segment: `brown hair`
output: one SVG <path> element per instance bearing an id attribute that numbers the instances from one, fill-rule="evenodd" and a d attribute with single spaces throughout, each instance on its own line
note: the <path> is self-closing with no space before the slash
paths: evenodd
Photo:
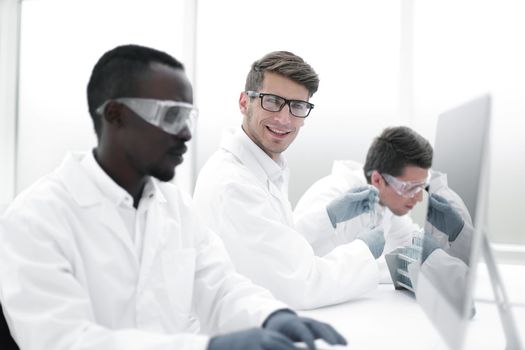
<path id="1" fill-rule="evenodd" d="M 305 62 L 302 58 L 288 51 L 276 51 L 267 54 L 263 57 L 252 64 L 251 69 L 246 78 L 245 91 L 258 91 L 262 84 L 264 77 L 264 72 L 273 72 L 289 79 L 305 87 L 308 91 L 310 97 L 317 91 L 319 83 L 319 78 L 317 74 L 309 64 Z"/>
<path id="2" fill-rule="evenodd" d="M 403 126 L 385 128 L 380 136 L 376 137 L 373 142 L 368 151 L 364 168 L 364 172 L 368 183 L 370 183 L 370 176 L 372 171 L 375 170 L 381 173 L 386 173 L 395 177 L 401 176 L 406 166 L 411 165 L 425 169 L 429 169 L 432 165 L 433 153 L 432 147 L 428 141 L 410 128 Z"/>

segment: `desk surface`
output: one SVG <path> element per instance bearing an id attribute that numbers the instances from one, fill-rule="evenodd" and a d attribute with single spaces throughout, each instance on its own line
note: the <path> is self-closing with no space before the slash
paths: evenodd
<path id="1" fill-rule="evenodd" d="M 408 292 L 395 290 L 392 285 L 380 285 L 375 291 L 360 299 L 345 303 L 319 309 L 299 312 L 301 315 L 312 317 L 331 324 L 346 337 L 349 343 L 348 349 L 424 349 L 445 350 L 447 346 L 433 326 L 430 320 L 418 305 L 414 297 Z M 475 293 L 476 315 L 469 323 L 464 349 L 505 349 L 504 335 L 498 313 L 490 287 L 490 281 L 484 265 L 480 264 L 478 268 L 478 276 Z M 516 305 L 512 308 L 517 326 L 523 342 L 525 341 L 525 266 L 507 265 L 500 265 L 500 271 L 511 302 Z"/>

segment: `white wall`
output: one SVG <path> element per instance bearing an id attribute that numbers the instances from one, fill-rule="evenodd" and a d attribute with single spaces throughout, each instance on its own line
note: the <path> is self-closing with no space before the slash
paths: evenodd
<path id="1" fill-rule="evenodd" d="M 525 86 L 525 14 L 525 3 L 521 1 L 505 0 L 501 1 L 489 0 L 443 0 L 438 2 L 426 1 L 414 3 L 414 97 L 416 121 L 414 126 L 419 129 L 428 129 L 434 126 L 436 116 L 441 112 L 485 92 L 490 92 L 493 97 L 491 145 L 491 172 L 489 202 L 489 234 L 492 241 L 525 244 L 525 188 L 521 183 L 525 173 Z M 465 135 L 466 143 L 470 135 Z"/>
<path id="2" fill-rule="evenodd" d="M 518 0 L 415 1 L 411 0 L 329 1 L 299 0 L 253 2 L 240 0 L 151 0 L 147 2 L 138 0 L 27 0 L 23 3 L 20 73 L 20 104 L 18 146 L 18 192 L 56 166 L 68 149 L 89 149 L 95 141 L 85 99 L 85 87 L 93 64 L 104 51 L 118 44 L 131 42 L 153 46 L 167 51 L 183 61 L 194 81 L 196 100 L 201 111 L 194 159 L 196 171 L 217 147 L 222 127 L 240 125 L 241 119 L 237 104 L 251 62 L 270 51 L 283 49 L 292 51 L 304 57 L 319 73 L 321 80 L 319 92 L 311 99 L 316 106 L 296 141 L 286 154 L 292 168 L 291 199 L 293 203 L 312 182 L 328 173 L 333 159 L 350 158 L 362 161 L 372 139 L 386 126 L 408 124 L 433 142 L 437 114 L 485 91 L 491 91 L 494 97 L 490 231 L 494 241 L 518 242 L 525 244 L 524 224 L 525 190 L 520 181 L 525 173 L 524 111 L 525 53 L 523 47 L 525 28 L 525 4 Z M 0 154 L 8 169 L 0 175 L 6 184 L 2 189 L 5 197 L 14 192 L 9 177 L 13 151 L 1 149 Z M 0 118 L 1 145 L 11 145 L 14 139 L 12 119 L 6 119 L 3 114 Z M 5 76 L 6 21 L 0 16 L 0 72 Z M 178 175 L 188 190 L 192 190 L 192 162 L 187 160 Z M 11 111 L 3 101 L 12 101 L 13 93 L 2 78 L 0 85 L 0 109 Z M 11 0 L 0 0 L 0 5 L 4 6 Z"/>
<path id="3" fill-rule="evenodd" d="M 133 0 L 43 0 L 39 1 L 23 1 L 22 16 L 20 62 L 20 87 L 18 145 L 17 149 L 18 163 L 17 171 L 18 179 L 17 193 L 59 165 L 68 150 L 91 150 L 97 143 L 87 105 L 86 88 L 93 65 L 104 52 L 118 45 L 132 43 L 154 47 L 168 52 L 187 63 L 185 40 L 187 21 L 194 20 L 185 15 L 184 1 L 149 0 L 146 7 L 143 1 Z M 178 180 L 189 181 L 189 169 L 187 165 L 177 170 Z M 188 65 L 192 68 L 191 60 Z"/>

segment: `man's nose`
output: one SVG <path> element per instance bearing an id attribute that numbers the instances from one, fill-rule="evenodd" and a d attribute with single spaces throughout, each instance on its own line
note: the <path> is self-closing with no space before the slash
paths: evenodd
<path id="1" fill-rule="evenodd" d="M 176 135 L 174 135 L 176 138 L 185 142 L 187 142 L 191 140 L 192 136 L 192 134 L 188 126 L 185 126 L 184 128 L 179 131 Z"/>
<path id="2" fill-rule="evenodd" d="M 286 125 L 290 124 L 292 120 L 294 117 L 291 113 L 289 104 L 285 104 L 282 109 L 278 112 L 275 112 L 275 119 L 277 119 L 281 124 Z"/>

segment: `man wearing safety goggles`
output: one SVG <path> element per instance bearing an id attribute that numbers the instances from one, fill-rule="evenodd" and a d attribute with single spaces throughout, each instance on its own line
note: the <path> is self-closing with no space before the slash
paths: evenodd
<path id="1" fill-rule="evenodd" d="M 383 252 L 387 253 L 399 247 L 409 245 L 414 235 L 422 230 L 407 214 L 422 200 L 424 190 L 429 187 L 435 187 L 429 199 L 430 207 L 427 217 L 429 223 L 439 229 L 444 241 L 453 242 L 464 228 L 464 219 L 452 204 L 461 202 L 457 195 L 446 186 L 446 175 L 430 171 L 433 154 L 432 148 L 428 141 L 408 127 L 393 127 L 386 129 L 377 137 L 369 148 L 364 166 L 354 161 L 336 161 L 333 166 L 332 174 L 317 181 L 305 192 L 299 201 L 294 212 L 294 216 L 298 230 L 304 233 L 318 255 L 325 255 L 336 247 L 354 240 L 362 231 L 375 227 L 382 227 L 385 239 Z M 384 258 L 378 260 L 381 271 L 381 281 L 391 281 Z M 379 239 L 375 244 L 383 250 Z"/>
<path id="2" fill-rule="evenodd" d="M 58 169 L 16 198 L 0 221 L 0 292 L 2 306 L 15 340 L 22 349 L 96 349 L 191 350 L 297 349 L 293 342 L 305 342 L 309 349 L 315 349 L 314 340 L 320 338 L 331 344 L 346 344 L 344 338 L 328 324 L 299 316 L 265 290 L 235 271 L 220 239 L 204 225 L 192 208 L 190 197 L 170 182 L 191 138 L 196 112 L 192 104 L 193 91 L 182 64 L 164 52 L 136 45 L 124 45 L 106 52 L 95 65 L 88 86 L 88 104 L 97 137 L 97 144 L 92 151 L 69 154 Z"/>

